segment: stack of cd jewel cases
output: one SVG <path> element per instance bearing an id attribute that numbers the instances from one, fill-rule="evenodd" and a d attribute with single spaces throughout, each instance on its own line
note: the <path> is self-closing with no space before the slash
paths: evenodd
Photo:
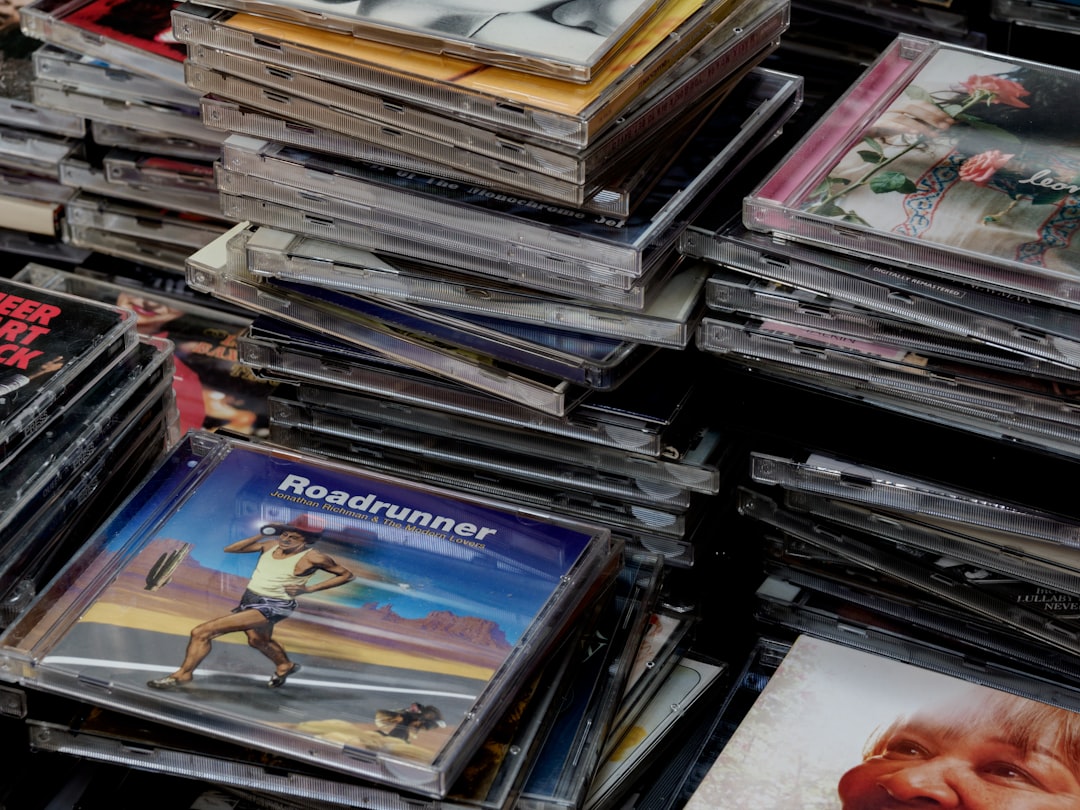
<path id="1" fill-rule="evenodd" d="M 177 436 L 176 409 L 172 393 L 173 345 L 167 340 L 139 337 L 132 311 L 6 279 L 0 282 L 0 424 L 0 473 L 5 483 L 0 502 L 0 534 L 3 538 L 0 573 L 0 622 L 5 626 L 19 615 L 82 539 L 84 531 L 102 519 Z"/>
<path id="2" fill-rule="evenodd" d="M 628 555 L 606 529 L 507 503 L 426 486 L 280 447 L 194 430 L 177 443 L 125 503 L 94 533 L 0 643 L 5 679 L 13 682 L 36 743 L 47 749 L 173 774 L 194 775 L 274 795 L 351 807 L 580 807 L 589 783 L 583 762 L 594 772 L 623 698 L 651 668 L 670 673 L 688 623 L 675 620 L 660 636 L 650 628 L 662 587 L 662 562 L 656 555 Z M 319 564 L 332 575 L 319 598 L 300 597 L 295 616 L 275 626 L 275 651 L 289 650 L 291 670 L 283 676 L 246 644 L 215 643 L 186 682 L 169 673 L 184 654 L 187 632 L 167 628 L 172 614 L 188 627 L 209 610 L 228 610 L 245 586 L 228 554 L 255 543 L 274 546 L 288 532 L 317 535 Z M 702 678 L 707 684 L 723 669 L 712 665 Z M 649 641 L 648 661 L 636 659 Z M 550 745 L 562 751 L 544 760 Z"/>
<path id="3" fill-rule="evenodd" d="M 50 110 L 33 103 L 30 90 L 34 53 L 41 43 L 22 34 L 14 8 L 0 15 L 0 113 L 4 121 L 0 128 L 0 250 L 33 259 L 70 263 L 82 261 L 87 251 L 69 250 L 60 238 L 65 204 L 76 192 L 59 181 L 59 164 L 77 148 L 85 131 L 85 121 L 80 117 Z"/>
<path id="4" fill-rule="evenodd" d="M 626 684 L 634 657 L 662 583 L 658 556 L 625 557 L 622 545 L 605 529 L 487 498 L 473 498 L 282 448 L 195 430 L 175 445 L 116 512 L 94 531 L 55 579 L 0 643 L 5 679 L 25 688 L 27 712 L 59 731 L 84 710 L 74 700 L 111 710 L 92 721 L 85 748 L 125 738 L 125 762 L 192 775 L 192 763 L 231 782 L 350 807 L 481 806 L 491 791 L 505 796 L 509 785 L 491 786 L 488 777 L 508 778 L 518 790 L 522 763 L 510 742 L 537 745 L 567 676 L 594 667 L 591 680 Z M 277 546 L 295 534 L 321 545 L 309 558 L 331 576 L 308 585 L 322 596 L 301 598 L 292 622 L 275 625 L 274 660 L 288 655 L 289 672 L 275 674 L 274 665 L 248 645 L 215 644 L 186 681 L 170 674 L 184 657 L 188 630 L 208 610 L 229 610 L 256 572 L 241 577 L 229 558 L 243 546 Z M 143 757 L 132 755 L 149 723 L 155 724 Z M 601 703 L 613 714 L 608 688 Z"/>
<path id="5" fill-rule="evenodd" d="M 694 531 L 704 526 L 733 454 L 733 438 L 709 425 L 694 369 L 699 358 L 693 351 L 651 347 L 518 323 L 500 327 L 491 316 L 422 308 L 393 298 L 355 295 L 283 281 L 257 279 L 247 269 L 247 244 L 261 233 L 242 223 L 189 259 L 190 285 L 250 308 L 257 316 L 239 343 L 240 361 L 279 385 L 268 406 L 271 440 L 299 449 L 363 464 L 433 484 L 484 494 L 607 525 L 622 537 L 684 565 L 692 563 Z M 616 388 L 590 385 L 588 375 L 605 373 L 603 355 L 643 352 Z"/>
<path id="6" fill-rule="evenodd" d="M 33 52 L 29 93 L 36 107 L 76 120 L 86 131 L 57 162 L 57 178 L 69 194 L 61 237 L 71 246 L 125 258 L 182 274 L 186 256 L 226 230 L 213 177 L 213 161 L 220 155 L 221 134 L 201 125 L 197 96 L 184 86 L 182 71 L 184 48 L 169 40 L 169 8 L 147 9 L 142 3 L 93 0 L 58 2 L 47 0 L 29 3 L 19 13 L 22 32 L 41 43 Z"/>
<path id="7" fill-rule="evenodd" d="M 674 238 L 709 196 L 774 135 L 799 102 L 800 79 L 753 67 L 773 49 L 789 15 L 786 0 L 732 3 L 669 0 L 659 8 L 637 3 L 631 32 L 620 26 L 617 52 L 583 82 L 521 73 L 535 62 L 509 59 L 517 70 L 364 41 L 326 27 L 344 24 L 329 5 L 310 25 L 184 4 L 174 12 L 174 33 L 188 45 L 187 84 L 203 92 L 204 122 L 229 130 L 217 175 L 225 216 L 437 267 L 589 301 L 611 309 L 642 309 L 657 297 L 674 270 Z M 537 15 L 494 15 L 521 35 L 553 25 Z M 675 144 L 655 141 L 656 130 L 670 136 Z"/>
<path id="8" fill-rule="evenodd" d="M 774 631 L 806 632 L 891 655 L 911 644 L 932 648 L 938 664 L 977 678 L 990 678 L 1021 694 L 1039 684 L 1058 684 L 1074 693 L 1080 682 L 1077 678 L 1080 524 L 1074 508 L 1034 485 L 1074 471 L 1075 463 L 1057 457 L 1002 453 L 996 443 L 981 439 L 987 446 L 956 442 L 957 462 L 933 470 L 913 459 L 892 459 L 886 466 L 865 454 L 861 458 L 814 445 L 777 452 L 771 448 L 751 452 L 751 483 L 738 490 L 739 513 L 758 522 L 763 539 L 766 577 L 757 594 L 756 618 Z M 1043 464 L 1027 485 L 1003 487 L 998 481 L 1013 480 L 1016 461 Z"/>
<path id="9" fill-rule="evenodd" d="M 1076 242 L 1079 152 L 1072 140 L 1078 120 L 1059 109 L 1055 99 L 1080 83 L 1077 72 L 914 37 L 900 36 L 744 202 L 742 216 L 728 222 L 727 211 L 708 216 L 682 235 L 681 253 L 720 264 L 705 296 L 712 310 L 700 325 L 696 343 L 705 350 L 766 373 L 986 435 L 1074 457 L 1080 456 L 1080 430 L 1074 399 L 1080 376 L 1080 258 Z"/>
<path id="10" fill-rule="evenodd" d="M 161 719 L 136 718 L 123 700 L 93 707 L 72 698 L 75 692 L 52 696 L 49 688 L 19 692 L 32 745 L 38 751 L 61 752 L 95 762 L 120 763 L 161 774 L 197 776 L 276 806 L 330 807 L 533 808 L 609 807 L 634 768 L 717 682 L 725 667 L 685 652 L 693 621 L 661 608 L 661 562 L 655 555 L 626 558 L 599 592 L 591 592 L 586 611 L 572 623 L 565 642 L 522 679 L 518 695 L 443 798 L 431 798 L 427 786 L 414 777 L 395 786 L 395 778 L 357 779 L 356 767 L 337 768 L 308 760 L 304 746 L 278 745 L 271 759 L 261 747 L 222 737 L 219 719 L 214 733 L 202 734 L 174 711 Z M 287 701 L 299 689 L 297 712 L 316 698 L 324 672 L 334 673 L 331 697 L 354 675 L 317 665 L 317 644 L 298 656 L 307 674 L 292 677 L 275 700 Z M 458 720 L 452 704 L 466 697 L 457 690 L 431 691 L 444 674 L 436 667 L 419 686 L 399 668 L 394 677 L 407 683 L 364 692 L 428 693 L 450 727 Z M 191 558 L 206 555 L 196 548 L 171 569 L 163 567 L 151 606 L 173 597 L 191 603 L 191 586 L 177 593 L 167 585 L 190 578 Z M 261 491 L 232 468 L 229 477 L 195 497 L 197 503 Z M 460 561 L 438 560 L 423 576 L 429 599 L 435 599 L 434 581 L 462 575 L 454 570 Z M 419 727 L 409 741 L 414 748 L 438 745 L 437 730 Z M 147 667 L 159 668 L 151 644 L 132 661 L 140 678 Z M 613 755 L 613 745 L 632 725 L 650 732 L 643 740 L 636 735 Z M 388 762 L 401 748 L 393 734 L 387 742 L 372 743 Z M 240 653 L 232 678 L 250 677 L 250 654 Z M 198 679 L 209 684 L 222 676 L 220 658 L 216 669 L 199 669 Z M 339 527 L 324 543 L 335 542 L 336 559 L 347 558 Z M 117 688 L 130 693 L 132 685 L 123 685 L 125 664 L 113 664 Z M 215 699 L 230 707 L 235 721 L 234 690 L 224 690 Z M 369 566 L 380 558 L 365 538 L 363 552 Z M 403 611 L 406 597 L 384 596 L 391 608 Z M 529 532 L 541 524 L 533 510 L 527 510 Z M 358 668 L 365 680 L 377 677 L 369 665 Z M 529 548 L 521 537 L 515 541 L 519 557 Z M 269 469 L 279 480 L 283 456 Z M 182 704 L 192 689 L 171 693 Z M 151 558 L 160 551 L 161 540 L 150 542 Z M 166 536 L 185 536 L 175 522 Z M 320 746 L 318 724 L 307 724 Z M 385 520 L 380 532 L 392 531 L 394 520 Z M 429 632 L 447 633 L 444 621 Z M 572 611 L 559 611 L 559 619 L 567 621 Z M 541 578 L 546 568 L 526 574 Z M 170 692 L 150 692 L 168 699 Z M 592 772 L 599 778 L 590 789 Z"/>
<path id="11" fill-rule="evenodd" d="M 657 409 L 638 394 L 606 396 L 636 378 L 651 357 L 657 370 L 685 352 L 698 320 L 706 266 L 677 256 L 676 237 L 698 210 L 774 137 L 801 100 L 801 78 L 758 67 L 788 23 L 787 0 L 716 1 L 670 0 L 636 3 L 610 35 L 583 34 L 565 15 L 497 14 L 476 36 L 536 33 L 562 27 L 570 38 L 534 42 L 552 52 L 541 61 L 519 44 L 472 43 L 476 62 L 455 51 L 457 37 L 381 16 L 422 12 L 394 5 L 346 17 L 326 7 L 250 4 L 221 9 L 184 3 L 173 12 L 174 34 L 187 45 L 186 82 L 201 93 L 205 124 L 228 130 L 217 171 L 223 213 L 240 224 L 187 261 L 191 286 L 264 315 L 243 346 L 244 359 L 264 373 L 305 385 L 271 403 L 271 431 L 276 441 L 538 506 L 611 525 L 630 540 L 689 564 L 694 533 L 712 503 L 729 439 L 705 428 L 692 408 L 669 429 L 669 403 Z M 433 37 L 441 54 L 388 41 L 393 27 Z M 670 401 L 682 410 L 685 396 L 678 387 Z M 656 142 L 655 131 L 672 134 L 673 141 Z M 403 418 L 401 396 L 416 411 Z"/>
<path id="12" fill-rule="evenodd" d="M 280 384 L 269 406 L 270 439 L 289 446 L 363 464 L 430 483 L 486 494 L 607 525 L 622 537 L 676 562 L 692 563 L 695 530 L 707 531 L 707 520 L 733 452 L 733 437 L 709 424 L 694 370 L 699 357 L 688 349 L 659 348 L 443 308 L 424 308 L 390 297 L 365 296 L 275 279 L 260 279 L 249 272 L 247 245 L 262 233 L 243 223 L 188 259 L 190 286 L 252 309 L 258 315 L 239 343 L 241 362 Z M 618 387 L 604 383 L 605 376 L 618 381 Z"/>
<path id="13" fill-rule="evenodd" d="M 722 210 L 682 236 L 682 252 L 718 263 L 707 299 L 713 308 L 698 329 L 697 345 L 744 371 L 740 376 L 772 389 L 805 388 L 805 409 L 833 428 L 826 437 L 807 419 L 793 447 L 762 440 L 751 450 L 750 484 L 738 491 L 738 510 L 761 528 L 767 576 L 758 593 L 757 617 L 771 627 L 819 635 L 898 656 L 911 641 L 931 645 L 939 666 L 1001 678 L 1017 691 L 1076 687 L 1079 524 L 1074 502 L 1060 484 L 1075 477 L 1079 450 L 1073 390 L 1078 368 L 1077 206 L 1075 124 L 1053 101 L 1080 79 L 1074 72 L 916 37 L 900 36 L 744 202 L 739 217 Z M 789 415 L 786 403 L 774 405 L 774 419 Z"/>
<path id="14" fill-rule="evenodd" d="M 472 195 L 503 191 L 501 197 L 553 211 L 573 209 L 616 223 L 644 204 L 660 175 L 682 156 L 695 132 L 715 126 L 716 107 L 744 73 L 773 50 L 788 22 L 788 4 L 782 0 L 649 0 L 595 12 L 605 18 L 570 21 L 574 12 L 486 14 L 466 40 L 476 61 L 463 58 L 451 33 L 463 20 L 451 20 L 451 9 L 371 5 L 344 16 L 331 4 L 266 4 L 239 1 L 221 11 L 186 3 L 174 10 L 174 34 L 189 47 L 185 74 L 188 85 L 203 94 L 203 118 L 207 126 L 442 179 L 443 193 L 458 201 L 459 217 L 441 239 L 468 245 L 475 230 L 466 205 Z M 489 222 L 480 231 L 510 241 L 510 233 Z M 258 190 L 223 186 L 224 193 L 259 198 Z M 341 188 L 335 195 L 362 205 L 367 199 Z M 274 204 L 303 209 L 298 200 L 274 200 Z M 716 130 L 706 161 L 715 157 L 718 141 Z M 510 254 L 503 259 L 528 264 L 528 259 Z M 402 213 L 389 198 L 380 206 Z M 223 157 L 223 170 L 241 171 Z M 504 33 L 498 41 L 486 39 L 493 31 Z M 407 234 L 424 243 L 423 232 Z M 531 40 L 533 52 L 519 44 Z M 437 17 L 424 25 L 424 14 Z M 236 219 L 256 219 L 242 212 Z"/>

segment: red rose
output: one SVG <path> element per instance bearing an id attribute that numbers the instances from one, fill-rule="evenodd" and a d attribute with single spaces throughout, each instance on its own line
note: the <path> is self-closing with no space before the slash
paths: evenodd
<path id="1" fill-rule="evenodd" d="M 961 85 L 968 94 L 973 96 L 980 92 L 991 94 L 990 101 L 1020 108 L 1028 108 L 1028 104 L 1019 99 L 1023 96 L 1030 94 L 1020 83 L 999 76 L 989 75 L 973 75 Z"/>
<path id="2" fill-rule="evenodd" d="M 984 152 L 967 159 L 961 166 L 959 172 L 959 178 L 964 181 L 971 182 L 981 186 L 985 186 L 997 170 L 1003 167 L 1014 155 L 1010 154 L 1004 154 L 997 149 Z"/>

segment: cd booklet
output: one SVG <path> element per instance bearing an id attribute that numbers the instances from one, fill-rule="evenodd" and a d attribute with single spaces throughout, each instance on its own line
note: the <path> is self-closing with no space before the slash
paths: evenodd
<path id="1" fill-rule="evenodd" d="M 621 556 L 607 531 L 489 501 L 435 490 L 311 456 L 204 432 L 189 432 L 0 641 L 0 676 L 263 750 L 283 751 L 307 762 L 425 795 L 442 796 L 541 658 L 552 648 L 592 588 Z"/>

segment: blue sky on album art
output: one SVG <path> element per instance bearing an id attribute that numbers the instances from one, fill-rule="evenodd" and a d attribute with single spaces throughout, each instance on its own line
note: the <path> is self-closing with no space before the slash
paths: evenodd
<path id="1" fill-rule="evenodd" d="M 318 548 L 358 574 L 352 583 L 305 598 L 331 599 L 341 605 L 388 604 L 404 618 L 420 618 L 437 609 L 495 620 L 512 643 L 518 638 L 590 540 L 590 535 L 553 525 L 518 520 L 511 513 L 439 497 L 423 491 L 261 453 L 234 448 L 180 506 L 139 540 L 138 547 L 160 538 L 192 543 L 189 557 L 201 566 L 246 578 L 255 567 L 257 553 L 224 553 L 223 546 L 255 534 L 268 522 L 305 513 L 321 514 L 328 529 Z M 481 549 L 437 537 L 399 530 L 301 507 L 269 495 L 290 472 L 330 488 L 360 495 L 375 493 L 382 500 L 496 529 Z M 526 564 L 526 569 L 516 572 L 495 565 L 496 557 Z M 390 539 L 375 540 L 371 529 Z M 377 573 L 383 581 L 371 581 L 368 573 Z M 535 554 L 523 553 L 520 549 L 535 549 Z M 345 535 L 345 524 L 355 531 Z"/>

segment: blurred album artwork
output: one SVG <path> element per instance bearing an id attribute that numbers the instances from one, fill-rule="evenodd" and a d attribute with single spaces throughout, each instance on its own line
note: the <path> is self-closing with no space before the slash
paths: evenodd
<path id="1" fill-rule="evenodd" d="M 175 3 L 143 0 L 89 0 L 85 3 L 57 4 L 52 0 L 38 1 L 30 4 L 36 13 L 51 16 L 80 31 L 88 41 L 114 41 L 128 47 L 146 51 L 179 62 L 183 61 L 186 48 L 172 37 L 170 14 Z"/>
<path id="2" fill-rule="evenodd" d="M 185 434 L 188 429 L 225 430 L 238 434 L 265 435 L 268 430 L 267 398 L 276 386 L 259 378 L 239 361 L 238 339 L 250 322 L 250 318 L 207 308 L 175 297 L 127 285 L 112 283 L 34 263 L 29 264 L 16 274 L 15 279 L 42 289 L 53 289 L 131 310 L 135 313 L 138 333 L 168 339 L 173 343 L 175 371 L 173 385 L 180 417 L 180 431 Z"/>
<path id="3" fill-rule="evenodd" d="M 59 48 L 101 60 L 115 68 L 129 70 L 146 77 L 152 77 L 178 89 L 184 86 L 182 68 L 187 49 L 173 37 L 170 16 L 174 3 L 149 0 L 32 0 L 20 10 L 20 26 L 25 34 Z"/>

